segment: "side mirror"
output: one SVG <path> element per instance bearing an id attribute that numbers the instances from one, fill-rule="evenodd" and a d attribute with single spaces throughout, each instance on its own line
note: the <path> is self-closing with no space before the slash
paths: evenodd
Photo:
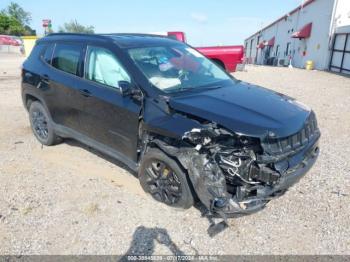
<path id="1" fill-rule="evenodd" d="M 126 96 L 131 94 L 132 86 L 131 88 L 131 83 L 130 83 L 127 81 L 118 81 L 118 87 L 120 92 L 122 96 Z"/>

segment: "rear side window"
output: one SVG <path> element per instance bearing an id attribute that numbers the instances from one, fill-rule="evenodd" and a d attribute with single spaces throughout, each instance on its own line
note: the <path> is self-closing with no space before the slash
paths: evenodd
<path id="1" fill-rule="evenodd" d="M 45 45 L 41 43 L 38 44 L 37 43 L 31 52 L 28 58 L 29 60 L 34 59 L 40 59 L 40 57 L 42 54 L 45 48 Z"/>
<path id="2" fill-rule="evenodd" d="M 53 66 L 58 69 L 63 71 L 74 75 L 78 75 L 79 63 L 82 51 L 82 49 L 79 45 L 63 44 L 56 44 L 56 45 L 52 61 L 52 66 Z"/>

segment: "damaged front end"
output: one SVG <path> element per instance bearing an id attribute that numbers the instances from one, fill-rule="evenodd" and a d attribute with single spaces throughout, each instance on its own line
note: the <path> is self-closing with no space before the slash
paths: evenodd
<path id="1" fill-rule="evenodd" d="M 153 138 L 152 143 L 156 144 L 161 150 L 177 159 L 187 171 L 197 196 L 211 213 L 220 215 L 224 218 L 238 214 L 250 214 L 263 208 L 270 200 L 283 194 L 288 188 L 299 180 L 313 165 L 318 155 L 318 141 L 320 134 L 316 123 L 312 118 L 298 134 L 281 140 L 268 138 L 263 139 L 244 136 L 230 132 L 223 128 L 211 123 L 185 133 L 180 142 L 167 139 Z"/>

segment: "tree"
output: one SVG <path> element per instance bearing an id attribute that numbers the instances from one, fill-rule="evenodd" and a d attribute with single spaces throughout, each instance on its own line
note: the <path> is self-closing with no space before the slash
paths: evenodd
<path id="1" fill-rule="evenodd" d="M 12 2 L 11 2 L 8 7 L 2 10 L 2 13 L 14 18 L 18 21 L 19 21 L 22 26 L 29 25 L 29 24 L 32 19 L 31 14 L 30 12 L 26 12 L 19 4 Z"/>
<path id="2" fill-rule="evenodd" d="M 16 3 L 11 2 L 8 7 L 0 11 L 0 33 L 4 34 L 15 35 L 19 36 L 22 35 L 36 35 L 36 31 L 31 28 L 29 24 L 32 18 L 30 13 L 25 11 L 21 6 Z"/>
<path id="3" fill-rule="evenodd" d="M 82 33 L 93 34 L 94 32 L 94 27 L 90 25 L 91 26 L 84 26 L 78 23 L 77 20 L 71 20 L 70 22 L 66 23 L 64 23 L 63 27 L 59 27 L 59 32 L 64 33 L 62 32 L 77 33 Z"/>
<path id="4" fill-rule="evenodd" d="M 36 35 L 36 30 L 32 29 L 30 26 L 26 25 L 24 26 L 25 32 L 24 34 L 26 35 L 30 35 L 31 36 Z"/>
<path id="5" fill-rule="evenodd" d="M 7 15 L 3 13 L 0 13 L 0 34 L 13 35 L 22 35 L 25 33 L 25 29 L 18 20 L 13 17 Z"/>

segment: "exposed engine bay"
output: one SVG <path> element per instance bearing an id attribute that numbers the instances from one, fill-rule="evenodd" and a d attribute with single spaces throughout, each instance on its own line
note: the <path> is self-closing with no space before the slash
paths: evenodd
<path id="1" fill-rule="evenodd" d="M 245 214 L 252 213 L 261 209 L 265 206 L 268 201 L 283 194 L 287 189 L 291 185 L 298 181 L 299 177 L 297 174 L 291 181 L 285 180 L 288 175 L 287 169 L 290 167 L 287 160 L 289 154 L 281 154 L 283 159 L 281 159 L 277 156 L 266 155 L 262 144 L 258 138 L 252 138 L 232 133 L 223 128 L 218 127 L 216 124 L 207 124 L 203 129 L 196 128 L 184 134 L 181 141 L 174 141 L 171 139 L 158 138 L 156 137 L 151 139 L 151 143 L 153 143 L 167 154 L 177 158 L 188 173 L 194 189 L 199 199 L 206 207 L 210 213 L 219 214 L 226 221 L 227 216 L 232 216 L 236 214 Z M 310 154 L 310 158 L 315 158 L 318 152 L 318 146 L 314 145 Z M 305 168 L 306 163 L 301 163 L 294 167 L 293 171 L 296 169 Z M 298 150 L 291 150 L 289 155 L 295 155 Z M 301 145 L 299 151 L 304 150 Z M 314 139 L 318 138 L 316 133 Z M 308 160 L 304 158 L 304 162 Z"/>

